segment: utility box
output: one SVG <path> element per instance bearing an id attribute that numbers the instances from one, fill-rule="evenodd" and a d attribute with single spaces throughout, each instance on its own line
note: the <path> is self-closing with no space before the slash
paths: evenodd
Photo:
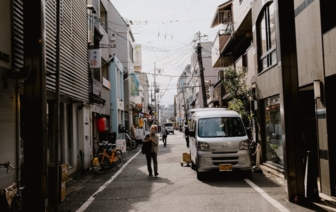
<path id="1" fill-rule="evenodd" d="M 66 193 L 66 180 L 68 176 L 67 172 L 68 168 L 67 170 L 68 165 L 66 164 L 63 164 L 59 165 L 59 174 L 58 178 L 59 182 L 59 198 L 58 196 L 59 201 L 63 201 L 65 199 Z M 54 199 L 55 201 L 55 196 L 56 192 L 54 188 L 55 176 L 56 178 L 55 171 L 55 166 L 53 163 L 49 163 L 51 164 L 48 164 L 48 178 L 49 198 L 49 205 L 55 205 Z"/>

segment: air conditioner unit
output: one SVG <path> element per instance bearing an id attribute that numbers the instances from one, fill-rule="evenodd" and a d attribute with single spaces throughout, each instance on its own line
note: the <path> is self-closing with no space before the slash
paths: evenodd
<path id="1" fill-rule="evenodd" d="M 94 43 L 94 36 L 93 31 L 90 31 L 89 29 L 88 34 L 88 43 L 91 45 L 95 44 Z"/>

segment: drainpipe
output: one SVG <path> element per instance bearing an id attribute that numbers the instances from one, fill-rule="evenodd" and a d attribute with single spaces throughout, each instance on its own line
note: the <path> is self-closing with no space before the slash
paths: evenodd
<path id="1" fill-rule="evenodd" d="M 16 116 L 16 167 L 18 167 L 16 171 L 16 180 L 19 180 L 21 177 L 21 171 L 20 154 L 21 156 L 20 150 L 21 146 L 20 137 L 20 108 L 19 101 L 20 103 L 19 92 L 19 85 L 18 80 L 16 80 L 15 95 Z"/>
<path id="2" fill-rule="evenodd" d="M 60 126 L 60 18 L 61 20 L 60 13 L 60 0 L 57 0 L 56 17 L 56 68 L 55 97 L 55 107 L 56 115 L 54 121 L 55 119 L 55 130 L 54 155 L 54 164 L 55 172 L 54 192 L 55 190 L 54 202 L 55 206 L 54 207 L 54 211 L 58 212 L 59 195 L 60 191 L 59 186 L 60 182 L 59 181 L 59 148 Z"/>

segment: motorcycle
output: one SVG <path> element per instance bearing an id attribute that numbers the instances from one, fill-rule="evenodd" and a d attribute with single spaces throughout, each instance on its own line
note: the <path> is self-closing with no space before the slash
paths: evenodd
<path id="1" fill-rule="evenodd" d="M 132 139 L 126 132 L 125 134 L 126 146 L 128 151 L 133 150 L 131 149 L 136 149 L 138 145 L 138 144 L 135 139 Z"/>

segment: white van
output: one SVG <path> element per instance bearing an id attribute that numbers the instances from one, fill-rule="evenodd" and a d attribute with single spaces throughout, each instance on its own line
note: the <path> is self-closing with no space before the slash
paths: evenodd
<path id="1" fill-rule="evenodd" d="M 223 171 L 231 171 L 235 169 L 238 169 L 243 171 L 246 177 L 250 178 L 252 175 L 252 165 L 249 147 L 249 139 L 244 125 L 239 114 L 231 110 L 223 109 L 210 110 L 204 109 L 206 110 L 199 110 L 193 114 L 190 124 L 190 131 L 189 135 L 190 145 L 190 154 L 191 156 L 192 168 L 196 170 L 198 179 L 201 180 L 204 178 L 204 173 L 212 170 Z"/>
<path id="2" fill-rule="evenodd" d="M 165 128 L 169 133 L 173 133 L 174 135 L 174 126 L 172 122 L 166 122 L 165 124 L 164 122 Z"/>

